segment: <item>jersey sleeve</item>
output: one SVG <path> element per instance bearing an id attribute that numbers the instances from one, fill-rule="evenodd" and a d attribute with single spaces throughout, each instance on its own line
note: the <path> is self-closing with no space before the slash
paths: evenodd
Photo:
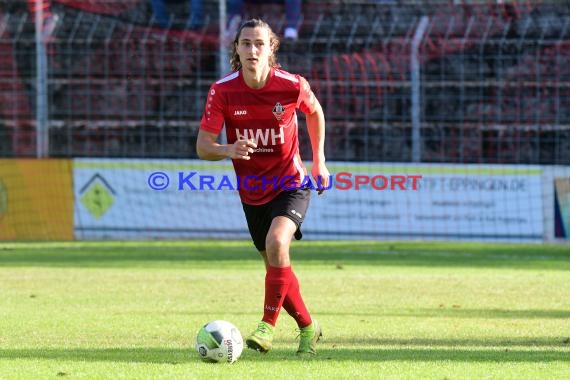
<path id="1" fill-rule="evenodd" d="M 300 89 L 299 96 L 297 102 L 297 107 L 301 111 L 306 114 L 310 114 L 314 112 L 316 103 L 316 99 L 314 93 L 313 93 L 307 80 L 303 77 L 299 75 L 300 83 Z"/>
<path id="2" fill-rule="evenodd" d="M 214 83 L 209 90 L 203 114 L 200 124 L 200 129 L 212 133 L 219 134 L 223 127 L 224 123 L 223 102 L 223 95 L 218 91 L 217 87 Z"/>

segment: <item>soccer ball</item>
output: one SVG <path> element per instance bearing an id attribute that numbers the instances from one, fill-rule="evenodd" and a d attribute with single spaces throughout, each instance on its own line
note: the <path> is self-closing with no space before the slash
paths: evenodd
<path id="1" fill-rule="evenodd" d="M 235 325 L 227 321 L 221 320 L 215 320 L 204 325 L 198 332 L 196 342 L 196 348 L 202 360 L 208 362 L 222 362 L 233 363 L 239 358 L 243 350 L 243 340 L 240 332 Z"/>

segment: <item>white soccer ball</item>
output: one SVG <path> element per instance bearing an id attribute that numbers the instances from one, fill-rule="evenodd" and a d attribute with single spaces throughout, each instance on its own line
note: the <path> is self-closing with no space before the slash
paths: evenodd
<path id="1" fill-rule="evenodd" d="M 237 327 L 228 321 L 220 320 L 215 320 L 204 325 L 198 332 L 196 342 L 196 348 L 202 360 L 208 362 L 222 362 L 233 363 L 239 358 L 243 350 L 243 340 L 240 332 Z"/>

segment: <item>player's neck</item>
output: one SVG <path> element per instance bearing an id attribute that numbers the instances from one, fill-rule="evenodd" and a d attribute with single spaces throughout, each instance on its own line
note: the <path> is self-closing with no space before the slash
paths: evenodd
<path id="1" fill-rule="evenodd" d="M 250 70 L 242 69 L 242 73 L 244 81 L 248 87 L 255 89 L 259 89 L 264 87 L 269 79 L 270 73 L 270 68 L 269 66 L 262 70 Z"/>

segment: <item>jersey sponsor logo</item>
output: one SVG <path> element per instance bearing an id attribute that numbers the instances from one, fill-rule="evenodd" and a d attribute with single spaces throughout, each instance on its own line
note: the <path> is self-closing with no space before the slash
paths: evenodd
<path id="1" fill-rule="evenodd" d="M 247 115 L 247 110 L 235 110 L 234 112 L 234 116 L 243 116 Z"/>
<path id="2" fill-rule="evenodd" d="M 256 148 L 255 150 L 254 148 L 254 153 L 273 153 L 274 151 L 274 149 L 272 148 Z"/>
<path id="3" fill-rule="evenodd" d="M 256 145 L 261 145 L 265 146 L 272 145 L 272 146 L 284 144 L 285 141 L 283 128 L 279 128 L 278 131 L 274 129 L 269 128 L 267 129 L 236 129 L 236 136 L 238 140 L 253 140 Z"/>
<path id="4" fill-rule="evenodd" d="M 272 112 L 277 120 L 280 121 L 285 113 L 285 107 L 279 102 L 277 102 L 273 108 Z"/>

